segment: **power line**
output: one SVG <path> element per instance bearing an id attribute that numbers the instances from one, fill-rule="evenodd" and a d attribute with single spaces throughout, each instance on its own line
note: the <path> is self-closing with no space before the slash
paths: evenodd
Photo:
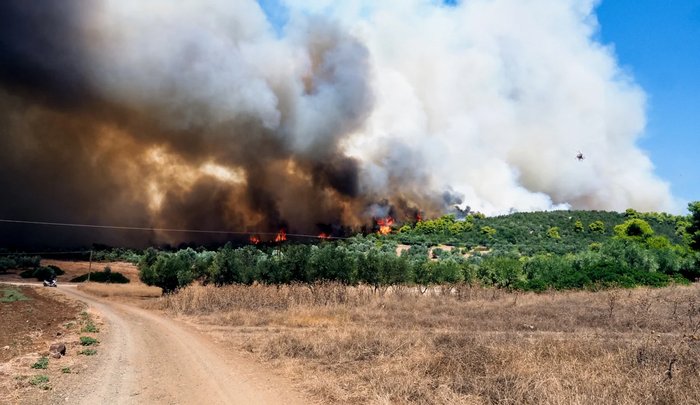
<path id="1" fill-rule="evenodd" d="M 85 224 L 58 222 L 34 221 L 7 219 L 0 219 L 0 223 L 6 223 L 32 225 L 54 226 L 65 227 L 120 230 L 129 230 L 155 232 L 188 233 L 213 234 L 227 234 L 253 236 L 254 235 L 278 235 L 278 232 L 257 232 L 241 231 L 219 230 L 186 229 L 168 228 L 141 227 L 131 226 L 105 225 L 89 224 Z M 325 236 L 293 233 L 285 233 L 285 236 L 323 239 L 349 239 L 344 237 Z"/>

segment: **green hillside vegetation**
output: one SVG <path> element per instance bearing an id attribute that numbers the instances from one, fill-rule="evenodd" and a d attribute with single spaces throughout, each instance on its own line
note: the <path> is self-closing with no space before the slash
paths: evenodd
<path id="1" fill-rule="evenodd" d="M 683 236 L 688 225 L 688 217 L 654 213 L 640 213 L 628 209 L 626 213 L 598 211 L 561 211 L 518 213 L 503 216 L 487 217 L 477 214 L 468 216 L 463 220 L 457 220 L 452 214 L 437 219 L 418 222 L 415 226 L 405 225 L 397 229 L 397 234 L 388 236 L 394 240 L 411 245 L 419 243 L 432 245 L 447 244 L 469 248 L 480 245 L 495 248 L 499 250 L 513 250 L 526 255 L 541 253 L 563 254 L 576 252 L 587 249 L 592 243 L 602 243 L 615 235 L 614 228 L 630 219 L 642 219 L 650 225 L 656 235 L 664 236 L 675 244 L 683 243 Z"/>
<path id="2" fill-rule="evenodd" d="M 218 285 L 263 283 L 270 284 L 336 282 L 348 285 L 363 284 L 374 286 L 377 291 L 398 285 L 414 286 L 424 293 L 432 286 L 451 286 L 457 288 L 481 285 L 510 289 L 541 291 L 549 289 L 597 289 L 613 287 L 664 286 L 670 283 L 688 283 L 700 277 L 700 255 L 697 248 L 700 240 L 700 205 L 690 204 L 690 216 L 676 216 L 659 213 L 576 211 L 521 213 L 489 218 L 476 214 L 461 220 L 448 216 L 402 226 L 389 235 L 359 235 L 345 240 L 324 242 L 318 245 L 284 244 L 273 247 L 248 246 L 236 248 L 229 244 L 216 251 L 185 249 L 173 253 L 147 249 L 139 261 L 140 279 L 146 283 L 171 291 L 196 281 Z M 400 244 L 409 245 L 407 249 L 397 249 Z M 445 249 L 434 248 L 438 245 L 449 245 Z"/>

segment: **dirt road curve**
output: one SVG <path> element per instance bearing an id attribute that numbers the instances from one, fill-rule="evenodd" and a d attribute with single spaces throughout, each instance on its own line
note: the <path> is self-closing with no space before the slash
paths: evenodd
<path id="1" fill-rule="evenodd" d="M 154 312 L 121 303 L 101 299 L 84 293 L 73 287 L 64 285 L 59 289 L 68 295 L 85 302 L 97 311 L 108 325 L 109 332 L 103 337 L 99 352 L 97 371 L 85 379 L 79 387 L 71 387 L 70 392 L 57 392 L 56 403 L 111 404 L 295 404 L 308 403 L 283 380 L 267 373 L 263 369 L 231 352 L 218 347 L 207 338 L 185 325 Z"/>

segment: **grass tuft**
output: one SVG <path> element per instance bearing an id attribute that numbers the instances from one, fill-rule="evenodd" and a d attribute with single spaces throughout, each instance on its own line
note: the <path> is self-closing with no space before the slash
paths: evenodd
<path id="1" fill-rule="evenodd" d="M 17 289 L 13 288 L 2 288 L 0 291 L 0 303 L 9 303 L 19 301 L 31 300 L 23 294 Z"/>
<path id="2" fill-rule="evenodd" d="M 94 323 L 92 320 L 88 320 L 86 324 L 81 330 L 82 332 L 91 333 L 99 333 L 99 329 Z"/>
<path id="3" fill-rule="evenodd" d="M 96 339 L 91 337 L 86 336 L 82 336 L 79 338 L 81 346 L 89 346 L 96 345 L 100 342 Z"/>
<path id="4" fill-rule="evenodd" d="M 42 386 L 48 383 L 49 381 L 49 377 L 45 375 L 39 375 L 32 377 L 29 381 L 30 384 L 34 386 Z"/>
<path id="5" fill-rule="evenodd" d="M 46 357 L 41 357 L 38 361 L 31 365 L 32 370 L 33 369 L 47 369 L 48 367 L 49 359 Z"/>

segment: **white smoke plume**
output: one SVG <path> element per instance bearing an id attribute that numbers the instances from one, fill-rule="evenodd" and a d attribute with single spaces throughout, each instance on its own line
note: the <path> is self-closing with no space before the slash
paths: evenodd
<path id="1" fill-rule="evenodd" d="M 450 187 L 475 209 L 490 213 L 558 208 L 669 210 L 674 202 L 667 184 L 655 176 L 648 156 L 635 144 L 645 126 L 645 94 L 617 64 L 612 48 L 598 43 L 594 0 L 465 0 L 451 7 L 427 0 L 362 1 L 288 0 L 283 3 L 290 17 L 280 36 L 255 1 L 230 2 L 108 1 L 95 25 L 108 34 L 95 48 L 102 63 L 95 80 L 106 82 L 108 89 L 129 101 L 162 108 L 169 124 L 211 126 L 246 115 L 255 117 L 298 152 L 325 158 L 324 151 L 342 137 L 344 151 L 362 162 L 361 192 L 373 194 L 440 192 Z M 578 149 L 588 158 L 580 163 L 574 158 Z"/>

